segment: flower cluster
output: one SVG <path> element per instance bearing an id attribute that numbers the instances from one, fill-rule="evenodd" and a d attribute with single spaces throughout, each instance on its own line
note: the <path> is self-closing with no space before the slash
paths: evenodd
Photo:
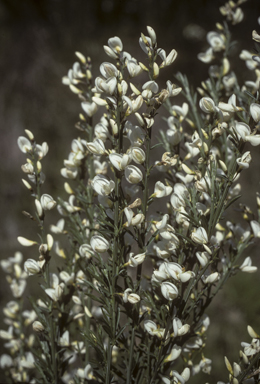
<path id="1" fill-rule="evenodd" d="M 240 206 L 241 222 L 228 220 L 227 210 L 238 200 L 242 188 L 238 181 L 241 173 L 249 168 L 252 158 L 249 147 L 260 145 L 259 123 L 260 119 L 259 83 L 240 85 L 229 63 L 230 37 L 227 23 L 217 25 L 218 31 L 209 32 L 207 38 L 210 48 L 197 57 L 204 63 L 219 62 L 209 67 L 209 77 L 193 94 L 186 77 L 180 73 L 176 75 L 178 86 L 169 81 L 161 88 L 159 74 L 176 61 L 177 53 L 174 49 L 168 53 L 158 46 L 155 31 L 147 26 L 147 35 L 141 34 L 139 43 L 145 57 L 145 65 L 123 49 L 120 37 L 111 37 L 103 48 L 108 59 L 100 65 L 100 75 L 93 80 L 91 59 L 76 51 L 77 60 L 62 81 L 79 97 L 82 109 L 76 126 L 82 135 L 71 142 L 71 150 L 60 173 L 66 180 L 64 187 L 68 200 L 42 193 L 44 178 L 41 161 L 48 151 L 48 144 L 37 145 L 31 132 L 26 131 L 27 137 L 18 138 L 18 146 L 28 157 L 22 169 L 30 179 L 22 181 L 33 197 L 35 213 L 25 215 L 38 222 L 40 242 L 18 236 L 19 243 L 26 247 L 39 247 L 39 259 L 27 258 L 22 272 L 20 254 L 2 262 L 3 270 L 14 275 L 9 281 L 14 297 L 19 300 L 23 295 L 28 275 L 41 280 L 41 296 L 31 298 L 32 312 L 25 316 L 20 303 L 9 302 L 4 312 L 10 329 L 1 331 L 0 337 L 9 341 L 6 345 L 11 354 L 1 356 L 1 367 L 8 370 L 12 381 L 79 384 L 87 381 L 105 383 L 184 383 L 200 372 L 211 374 L 212 360 L 204 356 L 206 332 L 211 322 L 205 311 L 228 278 L 240 272 L 252 273 L 257 270 L 249 256 L 244 257 L 247 247 L 260 237 L 259 213 L 244 205 Z M 260 355 L 259 336 L 249 327 L 252 344 L 242 343 L 241 364 L 226 362 L 231 382 L 235 384 L 257 373 L 256 362 Z M 221 7 L 221 12 L 233 25 L 243 20 L 240 0 L 237 4 L 230 2 Z M 167 127 L 160 130 L 160 142 L 153 137 L 162 105 L 168 110 Z M 45 216 L 56 207 L 62 217 L 57 224 L 46 228 Z M 20 326 L 22 316 L 26 317 L 26 326 L 31 325 L 35 336 L 26 339 Z M 252 67 L 258 75 L 259 57 L 242 56 L 257 63 Z M 174 97 L 181 93 L 184 99 L 179 104 Z M 253 31 L 254 41 L 260 42 L 258 33 Z M 55 259 L 59 269 L 54 271 Z"/>

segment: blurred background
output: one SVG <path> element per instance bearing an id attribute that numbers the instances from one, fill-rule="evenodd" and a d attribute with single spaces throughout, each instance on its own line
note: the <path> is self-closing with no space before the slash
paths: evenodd
<path id="1" fill-rule="evenodd" d="M 141 32 L 146 33 L 146 25 L 150 25 L 155 29 L 159 46 L 168 52 L 174 47 L 178 53 L 178 58 L 170 68 L 164 71 L 165 78 L 174 82 L 174 74 L 180 71 L 187 74 L 191 84 L 195 87 L 199 86 L 201 81 L 207 78 L 207 66 L 198 61 L 197 54 L 207 49 L 206 35 L 208 31 L 215 30 L 215 23 L 223 20 L 218 8 L 225 3 L 219 0 L 42 0 L 0 0 L 0 44 L 1 48 L 0 69 L 0 124 L 1 128 L 0 151 L 2 158 L 0 163 L 1 179 L 0 218 L 0 258 L 5 259 L 13 255 L 15 251 L 20 250 L 28 257 L 16 240 L 17 236 L 28 236 L 32 228 L 36 228 L 22 215 L 21 210 L 32 210 L 32 202 L 21 181 L 23 175 L 20 167 L 26 159 L 17 146 L 17 137 L 24 134 L 24 128 L 33 131 L 38 143 L 47 141 L 50 148 L 48 156 L 43 162 L 44 171 L 47 176 L 44 192 L 57 196 L 63 189 L 63 181 L 58 172 L 70 150 L 70 142 L 80 134 L 74 127 L 80 111 L 80 104 L 75 96 L 61 83 L 61 79 L 76 60 L 74 52 L 79 51 L 92 58 L 94 75 L 98 74 L 99 65 L 108 59 L 102 48 L 110 36 L 119 36 L 124 44 L 124 49 L 141 61 L 145 58 L 137 42 Z M 213 304 L 209 312 L 211 316 L 211 326 L 208 332 L 209 341 L 206 356 L 213 360 L 213 381 L 227 378 L 222 356 L 227 355 L 231 361 L 237 359 L 240 341 L 250 341 L 246 331 L 247 323 L 260 332 L 259 272 L 254 275 L 244 275 L 232 278 Z M 257 19 L 260 15 L 260 0 L 248 0 L 242 7 L 245 14 L 244 22 L 231 27 L 231 31 L 238 43 L 233 52 L 235 64 L 242 49 L 255 50 L 251 35 L 253 29 L 260 30 Z M 256 210 L 255 191 L 260 191 L 258 161 L 260 160 L 259 147 L 254 150 L 254 162 L 241 178 L 241 183 L 246 183 L 248 194 L 242 198 L 241 202 L 250 203 L 252 208 Z M 0 271 L 1 284 L 0 301 L 1 309 L 11 297 L 2 271 Z M 253 78 L 241 60 L 240 71 L 240 82 Z M 249 251 L 255 262 L 259 266 L 259 251 L 256 246 L 252 246 Z M 197 380 L 208 380 L 205 374 Z"/>

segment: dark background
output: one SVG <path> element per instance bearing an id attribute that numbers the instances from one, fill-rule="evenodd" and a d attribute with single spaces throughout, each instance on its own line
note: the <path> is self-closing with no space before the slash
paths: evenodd
<path id="1" fill-rule="evenodd" d="M 165 78 L 174 81 L 174 73 L 180 71 L 187 74 L 190 81 L 195 87 L 199 85 L 200 81 L 207 78 L 207 66 L 197 60 L 197 54 L 207 49 L 206 33 L 215 29 L 215 24 L 223 19 L 219 12 L 219 6 L 224 5 L 223 1 L 215 0 L 76 0 L 1 0 L 0 5 L 0 125 L 1 129 L 0 152 L 1 191 L 0 208 L 1 215 L 0 230 L 1 241 L 0 246 L 1 258 L 7 258 L 13 255 L 15 251 L 22 250 L 27 259 L 27 252 L 16 241 L 17 235 L 28 236 L 33 226 L 21 213 L 22 210 L 32 210 L 33 201 L 29 197 L 21 181 L 22 173 L 19 166 L 25 162 L 25 158 L 16 145 L 17 137 L 24 134 L 24 129 L 30 129 L 35 135 L 37 142 L 47 141 L 50 148 L 49 154 L 43 162 L 44 171 L 48 177 L 43 191 L 57 196 L 62 190 L 64 181 L 59 175 L 59 171 L 70 150 L 70 141 L 79 134 L 74 128 L 81 108 L 76 96 L 61 84 L 61 79 L 76 60 L 74 52 L 79 51 L 93 59 L 94 75 L 98 74 L 99 65 L 108 59 L 103 50 L 103 45 L 107 43 L 108 37 L 119 36 L 124 44 L 124 49 L 141 61 L 145 58 L 137 42 L 141 32 L 147 34 L 146 25 L 150 25 L 155 29 L 159 46 L 169 52 L 173 47 L 178 51 L 178 57 L 174 65 L 165 71 Z M 213 369 L 215 381 L 227 378 L 223 361 L 224 355 L 237 360 L 240 341 L 250 341 L 245 328 L 247 324 L 254 326 L 260 333 L 259 320 L 260 310 L 259 293 L 259 274 L 234 278 L 216 300 L 212 310 L 212 325 L 209 331 L 209 348 L 206 356 L 210 358 L 220 354 Z M 245 14 L 245 21 L 231 28 L 231 32 L 239 42 L 233 53 L 233 62 L 237 65 L 239 53 L 243 49 L 254 50 L 254 45 L 251 39 L 252 29 L 260 30 L 257 19 L 260 15 L 260 0 L 249 0 L 242 7 Z M 259 146 L 254 150 L 256 160 L 241 180 L 247 183 L 247 197 L 243 197 L 243 202 L 249 202 L 256 209 L 254 190 L 259 190 L 259 169 L 257 162 L 257 154 L 259 160 Z M 11 298 L 4 280 L 4 275 L 1 270 L 2 289 L 0 300 L 2 307 Z M 239 73 L 241 80 L 253 78 L 241 60 Z M 200 38 L 188 36 L 189 27 L 192 23 L 200 27 Z M 250 254 L 259 259 L 259 252 L 255 246 Z M 202 380 L 207 381 L 206 375 Z"/>

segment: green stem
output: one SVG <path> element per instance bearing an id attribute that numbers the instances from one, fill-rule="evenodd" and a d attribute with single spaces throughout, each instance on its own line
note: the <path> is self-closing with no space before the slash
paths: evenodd
<path id="1" fill-rule="evenodd" d="M 51 348 L 52 362 L 52 366 L 54 377 L 55 382 L 53 383 L 58 384 L 58 380 L 57 363 L 56 349 L 55 336 L 55 327 L 52 314 L 51 315 L 50 322 L 51 340 Z M 52 311 L 53 304 L 51 304 L 51 313 Z"/>
<path id="2" fill-rule="evenodd" d="M 130 350 L 129 363 L 127 369 L 127 384 L 131 384 L 132 365 L 133 356 L 134 352 L 135 332 L 135 328 L 133 327 L 132 327 L 131 342 L 130 346 Z"/>

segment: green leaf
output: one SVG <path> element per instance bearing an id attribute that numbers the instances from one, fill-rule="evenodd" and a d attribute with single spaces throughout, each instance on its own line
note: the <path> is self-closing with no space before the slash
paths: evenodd
<path id="1" fill-rule="evenodd" d="M 242 196 L 243 195 L 238 195 L 236 196 L 229 201 L 225 206 L 225 210 L 227 210 L 229 207 L 230 206 Z"/>

